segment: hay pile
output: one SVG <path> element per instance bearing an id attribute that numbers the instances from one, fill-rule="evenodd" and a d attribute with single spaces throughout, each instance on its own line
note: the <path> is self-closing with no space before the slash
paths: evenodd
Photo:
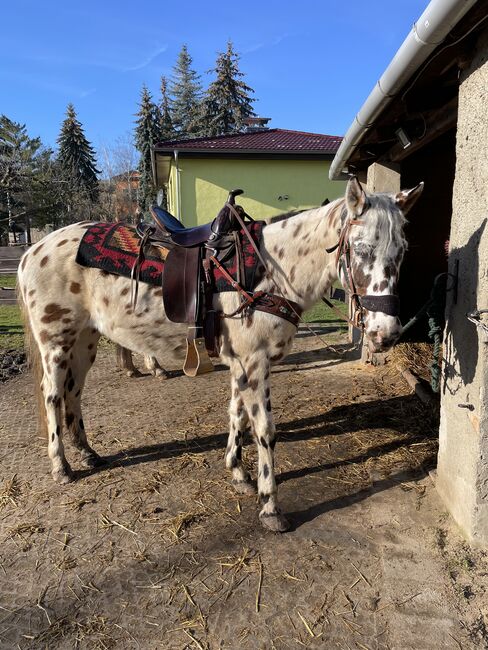
<path id="1" fill-rule="evenodd" d="M 431 371 L 430 367 L 433 360 L 433 344 L 423 342 L 419 343 L 411 342 L 400 343 L 393 348 L 390 358 L 393 363 L 400 368 L 409 370 L 417 376 L 430 384 L 431 378 Z"/>

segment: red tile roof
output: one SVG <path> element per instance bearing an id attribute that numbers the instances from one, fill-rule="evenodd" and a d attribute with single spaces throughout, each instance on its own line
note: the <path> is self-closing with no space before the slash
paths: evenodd
<path id="1" fill-rule="evenodd" d="M 156 144 L 156 151 L 162 151 L 174 149 L 192 151 L 209 151 L 224 152 L 235 151 L 246 152 L 291 153 L 289 152 L 335 154 L 341 143 L 343 137 L 280 129 L 266 129 L 266 130 L 224 135 L 220 136 L 166 141 Z"/>

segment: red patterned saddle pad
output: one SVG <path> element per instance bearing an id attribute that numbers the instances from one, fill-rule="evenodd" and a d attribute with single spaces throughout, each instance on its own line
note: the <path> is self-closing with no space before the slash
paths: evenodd
<path id="1" fill-rule="evenodd" d="M 109 273 L 120 275 L 130 278 L 132 268 L 136 260 L 140 242 L 134 226 L 121 223 L 105 223 L 101 222 L 89 225 L 80 243 L 77 254 L 76 262 L 81 265 L 87 267 L 99 268 Z M 145 260 L 141 266 L 140 280 L 152 285 L 161 286 L 164 263 L 163 250 L 152 247 L 147 247 L 145 253 Z"/>

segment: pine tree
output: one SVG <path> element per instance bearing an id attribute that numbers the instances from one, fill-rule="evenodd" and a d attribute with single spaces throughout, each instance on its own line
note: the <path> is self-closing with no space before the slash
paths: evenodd
<path id="1" fill-rule="evenodd" d="M 161 100 L 159 110 L 160 115 L 159 118 L 159 136 L 162 141 L 172 139 L 175 134 L 171 115 L 170 102 L 168 92 L 168 83 L 166 77 L 162 75 L 161 80 Z"/>
<path id="2" fill-rule="evenodd" d="M 136 113 L 135 145 L 140 154 L 140 158 L 138 168 L 140 174 L 138 204 L 143 213 L 147 211 L 155 196 L 155 190 L 152 172 L 152 148 L 156 142 L 160 140 L 160 114 L 157 105 L 152 101 L 152 97 L 145 85 L 144 85 L 141 92 L 141 98 L 137 115 Z"/>
<path id="3" fill-rule="evenodd" d="M 242 128 L 244 119 L 254 114 L 252 104 L 254 100 L 249 96 L 255 91 L 241 80 L 244 75 L 240 70 L 238 64 L 240 56 L 234 51 L 233 43 L 229 40 L 226 52 L 218 54 L 215 70 L 216 78 L 210 85 L 205 94 L 202 107 L 202 122 L 205 126 L 205 135 L 214 136 L 238 131 Z"/>
<path id="4" fill-rule="evenodd" d="M 62 124 L 60 134 L 57 140 L 59 146 L 58 161 L 72 189 L 86 193 L 92 203 L 98 199 L 99 187 L 97 175 L 101 172 L 96 168 L 96 157 L 95 152 L 85 135 L 81 124 L 78 120 L 73 104 L 69 104 L 67 108 L 66 117 Z"/>
<path id="5" fill-rule="evenodd" d="M 29 239 L 30 225 L 41 226 L 55 222 L 60 208 L 57 194 L 60 186 L 56 181 L 52 150 L 44 147 L 40 139 L 29 136 L 25 125 L 14 122 L 4 115 L 0 115 L 0 221 L 11 226 L 15 223 L 26 231 Z"/>
<path id="6" fill-rule="evenodd" d="M 192 58 L 188 52 L 187 46 L 183 45 L 173 70 L 174 75 L 171 84 L 171 90 L 172 100 L 171 104 L 174 130 L 179 137 L 189 137 L 199 135 L 200 125 L 199 121 L 201 96 L 202 91 L 199 76 L 192 68 Z"/>

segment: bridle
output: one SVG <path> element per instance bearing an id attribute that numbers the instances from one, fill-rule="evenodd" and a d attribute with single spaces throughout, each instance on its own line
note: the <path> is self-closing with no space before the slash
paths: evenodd
<path id="1" fill-rule="evenodd" d="M 351 227 L 355 225 L 361 225 L 365 222 L 360 219 L 348 219 L 344 225 L 341 231 L 338 243 L 332 247 L 325 250 L 329 253 L 336 251 L 336 267 L 340 276 L 341 269 L 346 289 L 349 295 L 349 318 L 346 320 L 355 327 L 364 331 L 365 325 L 365 310 L 373 312 L 380 312 L 385 313 L 391 316 L 399 316 L 400 306 L 398 295 L 392 294 L 378 295 L 366 294 L 362 295 L 358 293 L 352 270 L 351 259 L 351 249 L 349 238 Z M 333 308 L 333 305 L 324 298 L 324 302 Z"/>

